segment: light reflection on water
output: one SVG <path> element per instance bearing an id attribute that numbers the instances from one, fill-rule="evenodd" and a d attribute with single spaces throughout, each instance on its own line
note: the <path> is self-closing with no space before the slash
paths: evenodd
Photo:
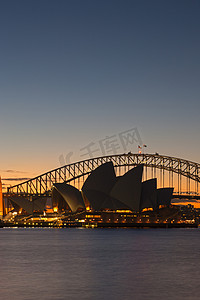
<path id="1" fill-rule="evenodd" d="M 200 244 L 200 229 L 81 229 L 22 229 L 10 229 L 0 229 L 0 256 L 1 286 L 0 299 L 25 300 L 40 299 L 55 300 L 96 299 L 126 300 L 133 299 L 139 300 L 148 299 L 200 299 L 200 273 L 199 262 Z"/>

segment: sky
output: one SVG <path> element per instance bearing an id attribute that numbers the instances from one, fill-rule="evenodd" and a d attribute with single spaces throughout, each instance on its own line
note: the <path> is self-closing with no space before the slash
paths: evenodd
<path id="1" fill-rule="evenodd" d="M 200 110 L 200 17 L 200 1 L 194 0 L 100 0 L 0 0 L 0 117 L 1 139 L 0 173 L 3 179 L 4 187 L 17 179 L 22 181 L 55 168 L 68 161 L 74 162 L 88 158 L 81 149 L 90 144 L 99 149 L 100 142 L 106 138 L 119 139 L 117 153 L 125 153 L 119 141 L 120 134 L 136 128 L 142 142 L 147 145 L 146 152 L 173 156 L 200 162 L 199 114 Z M 138 142 L 134 141 L 127 151 L 138 152 Z M 101 156 L 102 147 L 93 156 Z"/>

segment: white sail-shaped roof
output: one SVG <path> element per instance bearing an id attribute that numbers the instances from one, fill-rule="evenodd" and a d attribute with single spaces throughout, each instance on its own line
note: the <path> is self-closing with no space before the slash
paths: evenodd
<path id="1" fill-rule="evenodd" d="M 116 175 L 114 169 L 113 163 L 112 162 L 108 162 L 101 165 L 91 172 L 91 173 L 88 177 L 83 185 L 82 190 L 84 191 L 89 190 L 93 190 L 105 193 L 106 194 L 108 194 L 112 188 L 116 181 Z"/>
<path id="2" fill-rule="evenodd" d="M 161 189 L 157 189 L 157 202 L 158 206 L 160 205 L 164 205 L 169 206 L 171 203 L 173 192 L 174 188 L 159 188 Z"/>
<path id="3" fill-rule="evenodd" d="M 155 178 L 153 179 L 152 179 L 142 182 L 141 200 L 140 205 L 140 210 L 147 208 L 149 208 L 156 209 L 157 205 L 157 179 Z"/>
<path id="4" fill-rule="evenodd" d="M 134 211 L 139 211 L 140 209 L 141 185 L 142 187 L 141 180 L 142 182 L 143 165 L 140 165 L 130 170 L 118 179 L 116 183 L 112 189 L 110 193 L 110 196 L 120 201 L 129 207 Z"/>
<path id="5" fill-rule="evenodd" d="M 66 202 L 72 211 L 72 212 L 76 212 L 79 208 L 85 208 L 85 207 L 80 191 L 74 187 L 64 182 L 65 183 L 55 183 L 53 187 L 53 188 L 57 190 L 57 191 L 62 197 Z"/>

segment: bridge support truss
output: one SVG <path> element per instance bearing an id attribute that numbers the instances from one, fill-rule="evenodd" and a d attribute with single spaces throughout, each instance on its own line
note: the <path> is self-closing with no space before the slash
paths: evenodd
<path id="1" fill-rule="evenodd" d="M 122 175 L 130 169 L 140 164 L 144 165 L 143 181 L 152 178 L 158 178 L 158 187 L 175 187 L 175 194 L 179 195 L 183 194 L 194 195 L 199 195 L 200 171 L 200 164 L 178 158 L 154 154 L 135 154 L 129 153 L 127 154 L 115 155 L 93 158 L 63 166 L 45 173 L 32 179 L 11 187 L 8 190 L 7 194 L 24 195 L 28 196 L 39 195 L 50 195 L 53 183 L 65 182 L 69 182 L 80 189 L 87 176 L 96 168 L 102 164 L 107 162 L 112 161 L 116 171 L 117 175 Z"/>

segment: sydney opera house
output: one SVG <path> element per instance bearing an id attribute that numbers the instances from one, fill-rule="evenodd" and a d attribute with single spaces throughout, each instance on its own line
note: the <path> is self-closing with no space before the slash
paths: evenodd
<path id="1" fill-rule="evenodd" d="M 12 205 L 12 209 L 9 215 L 15 214 L 15 220 L 25 220 L 25 224 L 28 219 L 35 223 L 44 220 L 60 221 L 66 225 L 77 223 L 91 224 L 124 224 L 148 223 L 177 222 L 178 214 L 178 210 L 171 203 L 173 192 L 173 188 L 157 188 L 157 179 L 155 178 L 146 181 L 142 181 L 143 173 L 143 165 L 139 165 L 131 169 L 122 176 L 117 176 L 112 162 L 107 162 L 94 169 L 83 183 L 81 190 L 65 182 L 53 184 L 50 200 L 41 196 L 35 199 L 29 200 L 22 196 L 12 196 L 9 200 Z"/>
<path id="2" fill-rule="evenodd" d="M 52 192 L 52 206 L 58 208 L 58 211 L 69 211 L 74 212 L 86 210 L 99 211 L 109 210 L 112 211 L 126 210 L 134 212 L 140 212 L 145 209 L 157 210 L 161 206 L 169 206 L 171 202 L 173 192 L 173 188 L 165 188 L 157 189 L 157 182 L 156 178 L 142 182 L 143 165 L 140 165 L 130 170 L 122 176 L 116 176 L 112 162 L 107 162 L 96 168 L 87 178 L 82 187 L 81 191 L 70 185 L 64 182 L 62 183 L 55 183 Z"/>

